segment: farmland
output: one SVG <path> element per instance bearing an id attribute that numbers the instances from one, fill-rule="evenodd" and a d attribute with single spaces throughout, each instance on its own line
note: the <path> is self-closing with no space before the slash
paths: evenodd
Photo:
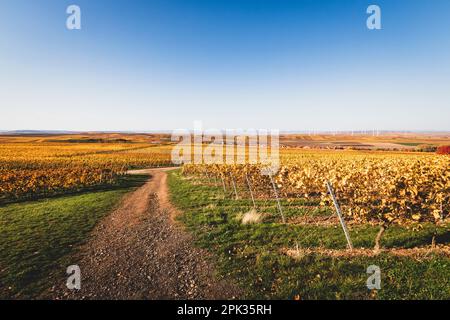
<path id="1" fill-rule="evenodd" d="M 63 140 L 53 138 L 34 141 L 29 138 L 10 138 L 0 144 L 0 202 L 11 202 L 49 196 L 114 185 L 118 183 L 118 179 L 125 174 L 127 170 L 135 168 L 165 166 L 170 165 L 170 147 L 139 142 L 125 143 L 121 140 L 107 140 L 102 143 L 93 143 L 85 142 L 92 140 L 67 138 Z"/>
<path id="2" fill-rule="evenodd" d="M 371 224 L 350 224 L 349 228 L 354 248 L 352 252 L 348 251 L 345 238 L 333 211 L 327 208 L 318 209 L 318 202 L 312 201 L 285 199 L 281 202 L 287 222 L 282 224 L 275 200 L 256 199 L 257 212 L 264 218 L 258 223 L 242 224 L 243 216 L 254 207 L 250 196 L 244 197 L 245 189 L 237 190 L 242 199 L 236 200 L 232 189 L 228 188 L 225 198 L 222 186 L 210 184 L 207 178 L 184 177 L 181 173 L 173 172 L 168 181 L 173 191 L 171 200 L 186 214 L 180 219 L 196 237 L 198 245 L 215 253 L 221 275 L 236 281 L 244 288 L 246 298 L 263 299 L 443 299 L 450 298 L 449 267 L 450 259 L 444 248 L 434 251 L 429 248 L 433 234 L 437 233 L 437 244 L 441 246 L 449 241 L 448 225 L 442 225 L 435 230 L 434 225 L 424 224 L 421 229 L 413 230 L 396 224 L 386 231 L 382 250 L 377 255 L 372 250 L 378 227 Z M 382 283 L 381 290 L 370 290 L 366 287 L 367 269 L 371 265 L 380 266 Z M 427 250 L 417 249 L 427 245 Z"/>
<path id="3" fill-rule="evenodd" d="M 192 236 L 195 243 L 215 259 L 220 279 L 227 279 L 243 290 L 242 297 L 269 299 L 448 299 L 450 295 L 449 199 L 450 193 L 450 156 L 415 149 L 420 145 L 437 147 L 449 140 L 445 137 L 380 137 L 286 136 L 281 139 L 280 170 L 269 176 L 262 174 L 263 166 L 252 164 L 228 165 L 185 165 L 167 174 L 169 197 L 180 213 L 175 218 Z M 87 134 L 83 135 L 9 136 L 0 137 L 0 228 L 2 236 L 0 262 L 0 295 L 7 298 L 36 297 L 49 290 L 50 281 L 77 252 L 80 246 L 89 246 L 97 225 L 115 208 L 120 206 L 123 197 L 130 192 L 139 192 L 147 176 L 128 176 L 129 170 L 172 166 L 170 137 L 163 135 Z M 374 264 L 381 268 L 383 285 L 381 290 L 368 290 L 365 283 L 367 277 L 366 268 Z M 152 204 L 154 191 L 132 197 L 141 201 L 131 207 L 148 216 L 160 203 Z M 327 186 L 327 181 L 333 190 L 347 226 L 352 245 L 350 250 Z M 144 190 L 157 190 L 165 200 L 164 191 L 153 185 Z M 162 182 L 167 173 L 155 171 Z M 120 260 L 117 252 L 109 252 L 114 258 Z M 127 205 L 119 210 L 127 216 Z M 138 239 L 147 239 L 149 235 L 142 233 Z M 132 255 L 134 249 L 130 247 L 126 253 Z M 300 141 L 311 141 L 306 145 L 300 145 Z M 112 229 L 112 236 L 120 231 Z M 396 150 L 384 147 L 394 145 Z M 361 149 L 354 146 L 357 140 Z M 117 246 L 123 245 L 119 238 Z"/>
<path id="4" fill-rule="evenodd" d="M 272 177 L 275 187 L 268 176 L 262 175 L 258 166 L 197 165 L 185 166 L 183 171 L 172 173 L 170 179 L 173 190 L 173 201 L 186 213 L 181 219 L 199 239 L 199 244 L 218 254 L 221 272 L 243 283 L 249 298 L 274 299 L 449 299 L 450 293 L 449 200 L 449 158 L 426 154 L 364 152 L 308 151 L 301 153 L 283 153 L 281 170 Z M 333 186 L 348 227 L 353 249 L 349 249 L 326 186 L 326 180 Z M 371 265 L 379 266 L 384 277 L 382 290 L 368 290 L 365 284 L 366 268 Z"/>
<path id="5" fill-rule="evenodd" d="M 450 212 L 450 158 L 435 155 L 369 152 L 322 152 L 287 153 L 283 155 L 281 168 L 273 177 L 273 181 L 282 197 L 289 199 L 315 199 L 322 205 L 330 204 L 330 199 L 326 185 L 328 181 L 334 188 L 347 219 L 363 223 L 378 223 L 385 229 L 392 224 L 406 224 L 426 222 L 440 223 L 448 217 Z M 220 178 L 229 185 L 236 184 L 252 189 L 254 194 L 270 197 L 272 191 L 271 178 L 263 174 L 260 167 L 250 165 L 220 166 L 216 165 L 208 166 L 191 165 L 184 168 L 185 174 L 193 173 Z"/>

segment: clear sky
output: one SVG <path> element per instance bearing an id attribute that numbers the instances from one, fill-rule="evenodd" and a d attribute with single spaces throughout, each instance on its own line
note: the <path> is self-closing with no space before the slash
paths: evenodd
<path id="1" fill-rule="evenodd" d="M 193 128 L 193 120 L 201 120 L 206 128 L 262 128 L 286 130 L 450 130 L 450 0 L 198 0 L 0 0 L 0 130 L 119 130 L 136 131 L 162 129 Z M 66 7 L 71 4 L 80 5 L 82 13 L 82 31 L 66 30 Z M 371 4 L 380 5 L 382 12 L 382 30 L 369 31 L 366 26 L 366 9 Z"/>

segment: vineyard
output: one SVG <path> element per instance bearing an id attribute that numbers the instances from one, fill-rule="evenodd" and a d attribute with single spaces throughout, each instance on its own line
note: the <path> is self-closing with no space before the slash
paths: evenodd
<path id="1" fill-rule="evenodd" d="M 288 149 L 281 152 L 281 168 L 272 176 L 264 175 L 260 165 L 183 165 L 183 174 L 203 177 L 211 184 L 232 192 L 235 198 L 251 198 L 255 210 L 257 199 L 277 199 L 278 219 L 283 222 L 299 221 L 295 214 L 285 216 L 297 201 L 315 203 L 318 210 L 333 209 L 334 204 L 327 188 L 327 182 L 334 191 L 345 220 L 351 224 L 367 224 L 378 225 L 380 229 L 375 242 L 375 248 L 379 249 L 382 235 L 392 224 L 414 229 L 420 228 L 423 223 L 433 224 L 437 227 L 448 220 L 450 209 L 450 156 L 419 153 L 356 151 L 333 151 Z M 140 141 L 136 143 L 70 143 L 59 141 L 21 142 L 10 141 L 0 144 L 0 202 L 7 202 L 115 185 L 129 169 L 169 166 L 173 164 L 170 158 L 171 146 L 158 144 L 150 145 Z M 288 207 L 284 211 L 279 201 L 286 202 Z M 313 222 L 321 217 L 309 217 Z"/>
<path id="2" fill-rule="evenodd" d="M 198 245 L 210 251 L 218 265 L 218 272 L 224 279 L 232 279 L 245 290 L 245 297 L 261 299 L 384 299 L 405 299 L 450 298 L 448 262 L 450 255 L 450 157 L 444 154 L 362 150 L 328 150 L 287 148 L 280 150 L 280 168 L 270 176 L 264 166 L 253 164 L 225 165 L 219 164 L 186 164 L 168 174 L 171 202 L 183 212 L 178 218 L 190 231 Z M 87 141 L 77 139 L 71 142 L 54 140 L 32 141 L 13 139 L 0 143 L 0 202 L 3 212 L 3 225 L 11 242 L 28 243 L 22 254 L 22 246 L 5 245 L 0 264 L 14 266 L 4 279 L 18 288 L 28 287 L 27 281 L 20 285 L 22 268 L 53 270 L 45 261 L 46 254 L 34 256 L 38 246 L 59 241 L 61 234 L 72 234 L 76 224 L 81 228 L 76 241 L 84 241 L 97 220 L 106 215 L 124 194 L 149 178 L 126 175 L 130 169 L 172 166 L 171 156 L 172 145 L 146 141 L 137 141 Z M 366 268 L 371 265 L 379 266 L 383 273 L 383 291 L 369 291 L 365 284 Z M 55 247 L 55 257 L 65 257 L 66 247 Z M 49 200 L 22 202 L 61 194 L 68 195 Z M 74 227 L 66 228 L 66 214 L 73 219 Z M 58 232 L 54 232 L 53 223 L 60 220 Z M 26 264 L 16 257 L 30 256 Z M 29 234 L 28 239 L 20 235 L 25 228 Z M 34 258 L 43 259 L 34 267 Z M 8 296 L 12 293 L 0 290 L 0 294 Z M 44 272 L 39 281 L 48 277 Z M 342 213 L 343 223 L 336 213 Z M 34 283 L 30 290 L 37 290 Z"/>
<path id="3" fill-rule="evenodd" d="M 172 201 L 185 213 L 180 219 L 194 234 L 200 246 L 208 249 L 216 256 L 222 277 L 233 277 L 245 289 L 247 297 L 254 299 L 444 299 L 450 298 L 449 273 L 450 209 L 449 205 L 450 185 L 450 157 L 431 154 L 392 152 L 309 150 L 290 149 L 281 151 L 281 169 L 272 176 L 261 175 L 262 166 L 254 165 L 186 165 L 178 172 L 172 172 L 169 181 L 172 192 Z M 367 290 L 367 268 L 372 265 L 379 266 L 382 273 L 382 290 Z M 328 188 L 328 182 L 341 211 L 351 245 L 347 239 Z"/>
<path id="4" fill-rule="evenodd" d="M 165 166 L 170 165 L 170 148 L 166 146 L 153 146 L 143 143 L 130 144 L 118 143 L 51 143 L 47 142 L 35 143 L 20 143 L 15 142 L 0 144 L 0 202 L 6 202 L 76 191 L 103 186 L 115 185 L 128 169 Z"/>
<path id="5" fill-rule="evenodd" d="M 261 167 L 253 165 L 188 165 L 183 168 L 183 174 L 202 176 L 215 183 L 223 184 L 224 190 L 228 189 L 235 192 L 234 196 L 238 198 L 237 188 L 244 191 L 246 197 L 251 197 L 255 206 L 254 198 L 274 198 L 286 199 L 288 204 L 297 199 L 312 201 L 323 207 L 333 208 L 333 203 L 325 183 L 329 182 L 335 192 L 346 221 L 355 224 L 370 224 L 379 225 L 380 229 L 375 242 L 375 249 L 379 250 L 381 237 L 387 228 L 392 225 L 405 226 L 412 229 L 420 228 L 423 223 L 431 223 L 437 226 L 442 225 L 449 218 L 450 209 L 450 157 L 418 154 L 355 152 L 315 152 L 287 153 L 282 154 L 282 165 L 279 171 L 271 177 L 261 173 Z M 284 221 L 283 209 L 279 207 L 280 219 Z"/>

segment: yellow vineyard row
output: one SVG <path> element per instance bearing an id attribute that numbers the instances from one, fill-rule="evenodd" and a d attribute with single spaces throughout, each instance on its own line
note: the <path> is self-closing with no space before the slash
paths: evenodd
<path id="1" fill-rule="evenodd" d="M 335 190 L 339 202 L 347 218 L 362 222 L 377 220 L 386 224 L 431 221 L 436 222 L 448 217 L 450 210 L 450 157 L 431 155 L 367 153 L 316 153 L 311 153 L 283 156 L 281 168 L 273 177 L 280 194 L 285 197 L 319 198 L 322 205 L 330 205 L 330 200 L 325 183 L 329 181 Z M 270 187 L 270 178 L 261 174 L 261 168 L 256 165 L 186 165 L 183 169 L 185 173 L 199 173 L 222 178 L 226 181 L 234 180 L 235 183 L 248 187 L 248 181 L 255 192 Z"/>
<path id="2" fill-rule="evenodd" d="M 0 200 L 11 200 L 38 195 L 47 195 L 103 185 L 112 185 L 117 183 L 119 177 L 132 168 L 150 167 L 170 165 L 170 148 L 162 146 L 150 146 L 146 144 L 76 144 L 60 143 L 54 144 L 44 143 L 18 144 L 0 144 Z"/>

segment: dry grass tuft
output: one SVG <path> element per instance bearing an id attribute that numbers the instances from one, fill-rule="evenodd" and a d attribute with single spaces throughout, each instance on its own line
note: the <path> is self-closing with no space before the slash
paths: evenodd
<path id="1" fill-rule="evenodd" d="M 253 208 L 248 212 L 243 215 L 242 220 L 242 224 L 253 224 L 260 223 L 262 220 L 262 215 L 258 213 L 257 213 L 256 209 Z"/>

